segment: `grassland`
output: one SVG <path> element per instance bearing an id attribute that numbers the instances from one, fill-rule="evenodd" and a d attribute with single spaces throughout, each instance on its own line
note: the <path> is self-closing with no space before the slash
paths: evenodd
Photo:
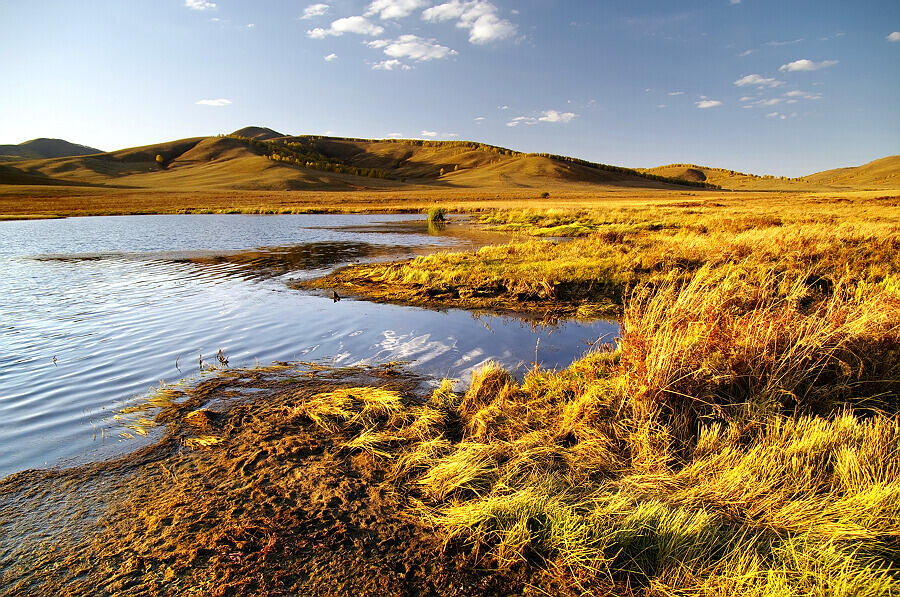
<path id="1" fill-rule="evenodd" d="M 439 206 L 471 212 L 484 226 L 517 231 L 529 238 L 469 253 L 443 253 L 402 262 L 353 266 L 319 282 L 375 298 L 433 306 L 490 307 L 591 315 L 611 307 L 622 324 L 620 338 L 557 372 L 535 367 L 521 381 L 495 365 L 485 366 L 459 391 L 449 379 L 425 394 L 404 373 L 386 367 L 375 380 L 356 372 L 265 382 L 258 373 L 231 373 L 191 391 L 223 396 L 240 384 L 272 390 L 227 414 L 192 414 L 199 400 L 165 413 L 170 443 L 133 461 L 106 508 L 100 532 L 69 556 L 70 567 L 17 570 L 17 587 L 70 577 L 88 589 L 98 586 L 146 594 L 170 588 L 216 594 L 405 591 L 421 594 L 704 595 L 898 595 L 900 588 L 900 198 L 897 193 L 761 194 L 715 192 L 571 195 L 551 189 L 552 198 L 445 196 Z M 0 487 L 17 504 L 45 497 L 46 487 L 19 477 Z M 105 478 L 92 469 L 87 477 L 64 478 L 64 491 Z M 411 208 L 433 207 L 436 196 L 408 197 Z"/>
<path id="2" fill-rule="evenodd" d="M 894 595 L 900 588 L 900 418 L 900 211 L 897 196 L 845 200 L 792 199 L 704 204 L 697 202 L 640 208 L 622 205 L 602 210 L 502 211 L 482 217 L 485 223 L 539 234 L 573 233 L 584 237 L 565 243 L 526 241 L 466 254 L 439 254 L 401 263 L 354 266 L 329 280 L 379 297 L 409 293 L 427 302 L 430 289 L 454 289 L 462 306 L 478 290 L 492 289 L 504 303 L 592 303 L 619 295 L 622 332 L 617 343 L 556 373 L 535 368 L 521 383 L 494 366 L 476 374 L 467 393 L 457 396 L 446 385 L 412 423 L 389 420 L 355 427 L 354 446 L 393 460 L 397 477 L 412 509 L 501 570 L 537 560 L 574 592 L 661 595 Z"/>

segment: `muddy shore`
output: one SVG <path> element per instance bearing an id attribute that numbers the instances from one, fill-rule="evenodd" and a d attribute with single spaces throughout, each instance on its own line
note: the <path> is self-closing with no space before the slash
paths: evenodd
<path id="1" fill-rule="evenodd" d="M 349 449 L 341 432 L 325 433 L 294 408 L 315 394 L 363 385 L 397 392 L 412 403 L 421 400 L 421 379 L 390 366 L 356 369 L 281 366 L 267 369 L 226 371 L 185 391 L 178 403 L 160 413 L 156 421 L 167 429 L 161 442 L 119 459 L 63 470 L 23 471 L 0 481 L 0 594 L 131 595 L 193 594 L 214 595 L 490 595 L 529 594 L 537 586 L 553 586 L 526 564 L 500 573 L 461 545 L 446 544 L 432 527 L 406 512 L 404 501 L 411 498 L 389 480 L 390 462 L 365 451 Z"/>

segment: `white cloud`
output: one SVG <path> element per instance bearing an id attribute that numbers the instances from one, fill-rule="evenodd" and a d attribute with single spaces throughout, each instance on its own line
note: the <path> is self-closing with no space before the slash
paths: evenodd
<path id="1" fill-rule="evenodd" d="M 672 92 L 669 92 L 668 95 L 671 96 L 677 96 L 684 95 L 685 92 L 683 91 L 676 91 Z"/>
<path id="2" fill-rule="evenodd" d="M 398 70 L 411 70 L 410 66 L 404 63 L 399 60 L 394 59 L 390 59 L 375 63 L 371 66 L 373 70 L 385 70 L 389 71 Z"/>
<path id="3" fill-rule="evenodd" d="M 741 102 L 746 102 L 753 101 L 755 98 L 751 96 L 743 96 L 738 100 Z"/>
<path id="4" fill-rule="evenodd" d="M 800 98 L 810 100 L 818 100 L 823 98 L 822 94 L 820 93 L 805 92 L 803 91 L 797 90 L 788 92 L 784 95 L 791 98 Z"/>
<path id="5" fill-rule="evenodd" d="M 516 33 L 516 27 L 513 23 L 499 17 L 497 7 L 487 0 L 453 0 L 427 9 L 422 14 L 422 18 L 427 21 L 437 22 L 457 19 L 457 27 L 469 30 L 469 41 L 474 44 L 484 44 L 508 38 Z"/>
<path id="6" fill-rule="evenodd" d="M 738 53 L 738 57 L 745 57 L 751 55 L 757 50 L 751 49 L 743 51 L 739 55 Z"/>
<path id="7" fill-rule="evenodd" d="M 372 36 L 379 35 L 384 32 L 384 28 L 371 22 L 363 16 L 352 16 L 335 20 L 331 24 L 329 29 L 317 28 L 307 31 L 307 36 L 313 39 L 322 39 L 328 36 L 340 36 L 346 33 L 352 33 L 362 35 Z"/>
<path id="8" fill-rule="evenodd" d="M 571 112 L 560 112 L 556 110 L 546 110 L 541 112 L 541 115 L 537 117 L 531 116 L 521 116 L 513 118 L 505 124 L 509 127 L 515 127 L 521 124 L 528 125 L 534 125 L 541 122 L 546 123 L 569 123 L 579 116 Z"/>
<path id="9" fill-rule="evenodd" d="M 538 120 L 542 122 L 555 123 L 568 123 L 575 119 L 578 115 L 571 112 L 567 112 L 561 113 L 555 110 L 546 110 Z"/>
<path id="10" fill-rule="evenodd" d="M 662 109 L 668 107 L 664 104 L 659 104 L 655 107 Z"/>
<path id="11" fill-rule="evenodd" d="M 722 101 L 714 100 L 702 100 L 695 103 L 699 109 L 706 109 L 716 107 L 723 105 Z"/>
<path id="12" fill-rule="evenodd" d="M 801 43 L 806 40 L 802 38 L 788 41 L 770 41 L 765 44 L 771 47 L 778 47 L 786 45 L 791 45 Z"/>
<path id="13" fill-rule="evenodd" d="M 424 137 L 426 137 L 433 138 L 437 136 L 437 132 L 435 131 L 422 130 L 420 134 Z"/>
<path id="14" fill-rule="evenodd" d="M 520 116 L 512 119 L 506 123 L 506 126 L 511 127 L 515 127 L 521 124 L 532 125 L 538 122 L 537 118 L 531 117 Z"/>
<path id="15" fill-rule="evenodd" d="M 415 35 L 407 34 L 393 40 L 375 40 L 366 44 L 372 48 L 383 49 L 384 53 L 393 58 L 405 58 L 421 62 L 446 58 L 457 53 L 456 51 L 441 45 L 435 39 L 426 39 Z"/>
<path id="16" fill-rule="evenodd" d="M 758 74 L 751 74 L 734 81 L 734 85 L 741 87 L 746 86 L 769 87 L 776 87 L 781 85 L 784 83 L 773 78 L 765 78 Z"/>
<path id="17" fill-rule="evenodd" d="M 507 105 L 501 105 L 503 106 L 498 106 L 499 111 L 500 110 L 504 110 L 504 111 L 509 109 L 509 106 Z"/>
<path id="18" fill-rule="evenodd" d="M 782 120 L 786 119 L 785 115 L 778 112 L 773 112 L 766 114 L 767 119 L 768 118 L 779 118 Z"/>
<path id="19" fill-rule="evenodd" d="M 309 19 L 323 15 L 327 12 L 329 8 L 329 4 L 320 3 L 310 5 L 305 8 L 301 19 Z"/>
<path id="20" fill-rule="evenodd" d="M 838 63 L 838 61 L 828 60 L 820 62 L 816 62 L 806 59 L 801 59 L 782 65 L 778 70 L 790 72 L 797 71 L 814 71 L 832 66 Z"/>
<path id="21" fill-rule="evenodd" d="M 475 122 L 481 122 L 487 119 L 486 118 L 486 117 L 479 116 L 474 119 Z"/>
<path id="22" fill-rule="evenodd" d="M 767 107 L 776 105 L 783 102 L 783 98 L 770 98 L 772 99 L 759 100 L 756 105 Z"/>
<path id="23" fill-rule="evenodd" d="M 887 40 L 891 42 L 900 42 L 900 31 L 896 31 L 889 34 L 886 38 Z"/>
<path id="24" fill-rule="evenodd" d="M 255 24 L 253 23 L 249 23 L 251 24 L 247 24 L 247 28 L 254 28 L 255 26 Z"/>
<path id="25" fill-rule="evenodd" d="M 216 3 L 210 2 L 206 0 L 185 0 L 184 6 L 190 9 L 195 10 L 208 10 L 216 8 Z"/>
<path id="26" fill-rule="evenodd" d="M 333 53 L 330 54 L 324 57 L 325 62 L 331 62 L 338 59 L 338 58 L 337 54 Z"/>
<path id="27" fill-rule="evenodd" d="M 424 7 L 428 5 L 427 0 L 373 0 L 365 12 L 365 16 L 370 16 L 377 15 L 382 19 L 394 19 L 406 17 L 416 10 Z"/>
<path id="28" fill-rule="evenodd" d="M 403 138 L 403 134 L 398 132 L 395 132 L 387 134 L 387 138 Z"/>
<path id="29" fill-rule="evenodd" d="M 227 99 L 203 99 L 194 103 L 197 105 L 201 105 L 218 107 L 230 105 L 232 102 Z"/>

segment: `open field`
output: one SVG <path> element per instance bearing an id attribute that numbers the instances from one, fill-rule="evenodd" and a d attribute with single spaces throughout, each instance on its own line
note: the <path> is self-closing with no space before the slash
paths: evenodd
<path id="1" fill-rule="evenodd" d="M 172 190 L 121 189 L 74 186 L 0 185 L 0 219 L 104 215 L 202 213 L 286 213 L 419 212 L 438 204 L 452 212 L 468 213 L 495 210 L 549 209 L 590 210 L 654 208 L 687 203 L 759 206 L 763 209 L 775 209 L 798 202 L 848 201 L 900 196 L 899 189 L 858 191 L 780 192 L 736 192 L 694 189 L 656 189 L 577 184 L 557 185 L 548 184 L 534 188 L 491 187 L 472 189 L 417 187 L 397 189 L 344 191 L 261 191 L 192 189 Z"/>

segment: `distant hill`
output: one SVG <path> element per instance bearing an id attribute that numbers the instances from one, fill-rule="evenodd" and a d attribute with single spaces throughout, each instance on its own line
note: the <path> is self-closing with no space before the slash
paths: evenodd
<path id="1" fill-rule="evenodd" d="M 61 139 L 38 138 L 15 145 L 0 145 L 0 161 L 9 160 L 51 158 L 88 155 L 102 153 L 102 150 L 69 142 Z"/>
<path id="2" fill-rule="evenodd" d="M 266 127 L 248 126 L 233 132 L 231 135 L 262 140 L 267 140 L 284 137 L 285 135 Z"/>
<path id="3" fill-rule="evenodd" d="M 804 177 L 803 180 L 820 184 L 858 186 L 862 185 L 873 186 L 885 185 L 890 186 L 900 186 L 900 155 L 895 155 L 876 160 L 860 166 L 828 170 Z"/>
<path id="4" fill-rule="evenodd" d="M 674 164 L 639 170 L 643 172 L 681 180 L 692 181 L 702 180 L 725 189 L 736 190 L 814 190 L 818 189 L 853 190 L 888 188 L 900 188 L 900 156 L 890 156 L 856 167 L 850 167 L 831 170 L 796 178 L 792 178 L 750 174 L 737 171 L 690 164 Z"/>
<path id="5" fill-rule="evenodd" d="M 573 185 L 594 185 L 663 188 L 676 188 L 690 184 L 639 173 L 633 170 L 547 154 L 525 154 L 505 148 L 467 141 L 389 140 L 354 139 L 318 136 L 287 136 L 265 127 L 246 127 L 226 136 L 193 138 L 97 154 L 16 161 L 0 172 L 0 184 L 55 184 L 105 186 L 121 188 L 168 190 L 347 190 L 420 187 L 443 188 L 544 188 Z"/>
<path id="6" fill-rule="evenodd" d="M 524 153 L 478 142 L 386 139 L 378 140 L 305 135 L 291 137 L 265 127 L 246 127 L 227 135 L 191 138 L 108 152 L 8 161 L 0 169 L 0 184 L 83 185 L 115 188 L 163 190 L 325 190 L 478 188 L 493 189 L 531 188 L 538 192 L 569 188 L 580 192 L 607 187 L 649 188 L 654 189 L 717 188 L 754 190 L 807 189 L 831 185 L 896 185 L 897 155 L 857 168 L 832 171 L 800 179 L 780 179 L 692 165 L 671 165 L 641 171 L 551 154 Z"/>

